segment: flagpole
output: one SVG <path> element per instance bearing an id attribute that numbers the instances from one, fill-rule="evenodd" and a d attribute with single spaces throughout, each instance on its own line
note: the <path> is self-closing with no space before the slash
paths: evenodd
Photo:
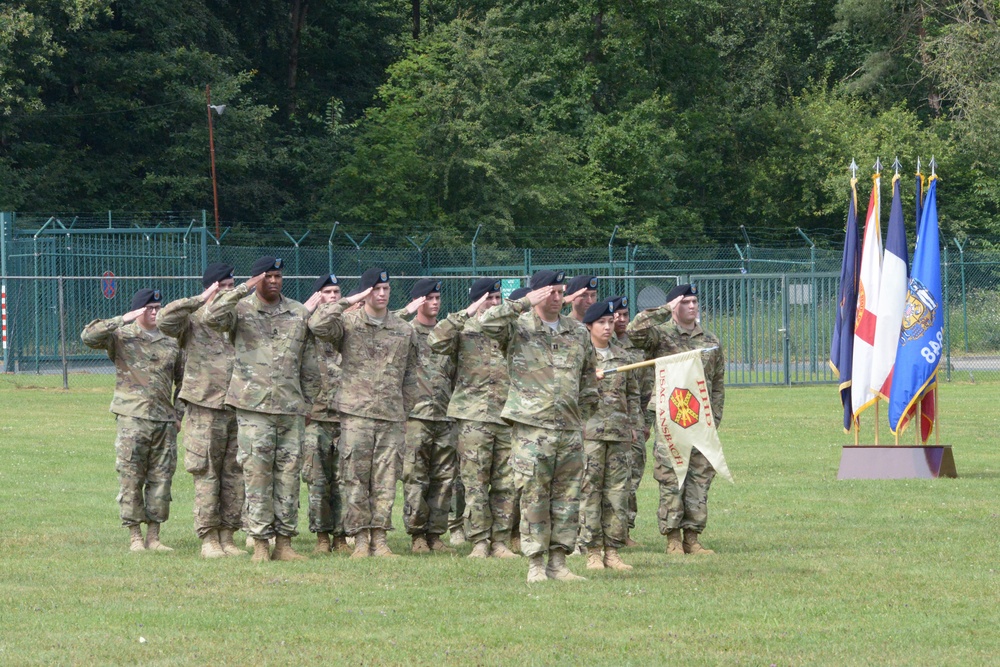
<path id="1" fill-rule="evenodd" d="M 874 406 L 875 410 L 875 446 L 880 446 L 879 429 L 879 406 L 880 400 L 876 399 Z"/>
<path id="2" fill-rule="evenodd" d="M 660 357 L 654 359 L 628 364 L 615 368 L 601 371 L 604 376 L 615 373 L 622 372 L 655 365 L 656 361 L 682 355 L 692 351 L 706 352 L 718 349 L 718 346 L 712 346 L 710 347 L 702 348 Z"/>
<path id="3" fill-rule="evenodd" d="M 933 391 L 935 409 L 934 418 L 932 421 L 932 428 L 935 434 L 935 442 L 936 446 L 941 446 L 940 437 L 939 422 L 938 415 L 941 414 L 937 386 L 936 382 Z"/>

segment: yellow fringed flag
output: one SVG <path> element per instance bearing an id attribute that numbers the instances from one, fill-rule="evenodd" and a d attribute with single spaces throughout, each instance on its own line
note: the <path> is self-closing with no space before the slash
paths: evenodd
<path id="1" fill-rule="evenodd" d="M 700 350 L 693 350 L 689 352 L 658 358 L 655 365 L 656 416 L 658 427 L 655 431 L 658 444 L 665 446 L 678 480 L 678 486 L 682 486 L 686 477 L 692 448 L 696 447 L 706 458 L 717 472 L 730 482 L 734 481 L 725 459 L 712 412 Z"/>

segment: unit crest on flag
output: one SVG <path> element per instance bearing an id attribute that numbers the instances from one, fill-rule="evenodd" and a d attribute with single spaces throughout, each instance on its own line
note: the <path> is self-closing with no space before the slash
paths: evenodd
<path id="1" fill-rule="evenodd" d="M 696 424 L 699 420 L 699 416 L 700 406 L 699 402 L 692 392 L 685 388 L 677 387 L 673 389 L 670 398 L 670 417 L 673 422 L 685 429 Z"/>
<path id="2" fill-rule="evenodd" d="M 918 279 L 912 278 L 909 281 L 900 339 L 902 344 L 919 339 L 933 325 L 934 315 L 938 305 L 931 292 Z"/>

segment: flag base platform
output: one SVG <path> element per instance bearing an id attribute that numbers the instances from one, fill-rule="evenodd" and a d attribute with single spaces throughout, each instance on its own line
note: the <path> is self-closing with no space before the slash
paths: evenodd
<path id="1" fill-rule="evenodd" d="M 861 446 L 843 446 L 837 480 L 852 479 L 916 479 L 957 478 L 957 472 L 951 446 Z"/>

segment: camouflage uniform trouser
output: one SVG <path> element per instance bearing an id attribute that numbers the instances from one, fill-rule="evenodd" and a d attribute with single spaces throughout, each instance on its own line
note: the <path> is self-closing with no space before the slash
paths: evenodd
<path id="1" fill-rule="evenodd" d="M 640 437 L 637 441 L 632 443 L 631 448 L 628 512 L 628 528 L 631 529 L 635 527 L 635 520 L 637 513 L 637 491 L 644 473 L 647 456 L 647 442 Z"/>
<path id="2" fill-rule="evenodd" d="M 512 450 L 511 465 L 514 473 L 515 487 L 521 490 L 520 506 L 521 510 L 520 531 L 522 553 L 529 557 L 559 548 L 568 553 L 574 550 L 579 528 L 579 500 L 584 464 L 582 433 L 578 431 L 546 429 L 515 422 L 511 429 Z"/>
<path id="3" fill-rule="evenodd" d="M 237 410 L 239 453 L 238 460 L 243 468 L 246 498 L 245 528 L 249 536 L 258 539 L 268 539 L 277 535 L 292 537 L 297 534 L 298 511 L 302 462 L 302 444 L 304 432 L 304 417 L 299 415 L 271 414 Z"/>
<path id="4" fill-rule="evenodd" d="M 309 507 L 309 531 L 315 533 L 331 533 L 335 536 L 344 536 L 344 517 L 339 470 L 339 456 L 338 445 L 341 432 L 340 422 L 312 421 L 304 429 L 302 480 L 307 486 Z"/>
<path id="5" fill-rule="evenodd" d="M 654 447 L 654 477 L 659 483 L 660 497 L 658 513 L 658 522 L 660 533 L 664 535 L 679 528 L 700 534 L 706 527 L 708 513 L 707 502 L 709 489 L 715 474 L 715 470 L 708 461 L 696 448 L 692 449 L 689 466 L 682 490 L 678 488 L 677 479 L 665 444 L 661 446 L 658 442 Z"/>
<path id="6" fill-rule="evenodd" d="M 343 502 L 346 506 L 344 525 L 347 535 L 355 535 L 363 529 L 378 528 L 392 530 L 391 515 L 396 493 L 396 470 L 398 455 L 404 444 L 404 423 L 387 421 L 341 414 L 340 463 Z"/>
<path id="7" fill-rule="evenodd" d="M 511 446 L 511 427 L 505 424 L 461 420 L 458 424 L 458 444 L 461 474 L 466 493 L 465 524 L 468 539 L 473 543 L 487 539 L 496 542 L 510 543 L 515 496 L 513 474 L 510 464 Z"/>
<path id="8" fill-rule="evenodd" d="M 116 468 L 119 475 L 120 491 L 117 498 L 123 527 L 144 523 L 163 523 L 168 519 L 171 496 L 171 481 L 177 465 L 176 428 L 174 422 L 162 422 L 117 415 Z"/>
<path id="9" fill-rule="evenodd" d="M 209 408 L 189 403 L 185 412 L 184 437 L 185 454 L 184 461 L 186 471 L 193 475 L 195 496 L 193 509 L 195 532 L 202 539 L 209 531 L 221 528 L 237 530 L 241 527 L 241 515 L 245 499 L 245 492 L 242 469 L 237 461 L 238 450 L 237 437 L 237 417 L 233 410 Z"/>
<path id="10" fill-rule="evenodd" d="M 464 524 L 464 517 L 466 510 L 465 487 L 461 475 L 457 475 L 452 485 L 452 492 L 450 509 L 448 517 L 448 526 L 449 530 L 463 528 Z"/>
<path id="11" fill-rule="evenodd" d="M 580 532 L 579 540 L 581 545 L 598 549 L 602 547 L 623 548 L 627 534 L 627 515 L 630 478 L 631 442 L 584 440 L 585 468 L 581 489 Z"/>
<path id="12" fill-rule="evenodd" d="M 405 449 L 403 467 L 403 484 L 404 500 L 403 519 L 406 532 L 411 535 L 441 535 L 447 531 L 453 484 L 457 471 L 454 432 L 454 422 L 408 419 L 405 428 Z"/>

